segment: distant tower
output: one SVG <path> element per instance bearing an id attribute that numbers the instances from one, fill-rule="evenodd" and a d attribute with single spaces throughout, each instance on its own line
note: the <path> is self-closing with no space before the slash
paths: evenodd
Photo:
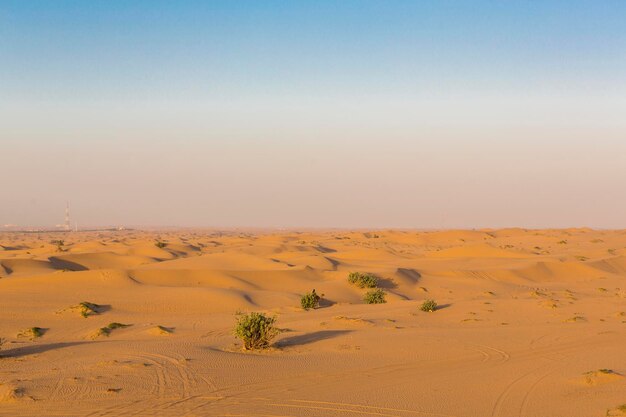
<path id="1" fill-rule="evenodd" d="M 70 219 L 70 211 L 69 202 L 66 202 L 65 219 L 64 225 L 64 229 L 65 231 L 69 231 L 71 230 Z"/>

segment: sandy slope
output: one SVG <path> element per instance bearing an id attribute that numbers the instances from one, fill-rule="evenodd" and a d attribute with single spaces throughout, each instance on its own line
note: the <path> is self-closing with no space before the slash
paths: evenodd
<path id="1" fill-rule="evenodd" d="M 394 231 L 259 232 L 186 230 L 160 233 L 139 231 L 55 234 L 0 234 L 0 336 L 7 339 L 0 357 L 0 416 L 334 416 L 581 417 L 626 415 L 616 407 L 626 403 L 626 251 L 626 231 L 508 229 L 440 232 Z M 235 311 L 265 311 L 277 315 L 282 332 L 272 349 L 261 353 L 244 353 L 232 335 Z M 361 301 L 364 291 L 346 282 L 350 271 L 374 272 L 387 293 L 388 304 L 368 306 Z M 313 288 L 326 295 L 322 308 L 309 312 L 299 309 L 299 296 Z M 84 300 L 100 305 L 99 314 L 85 318 L 73 307 Z M 422 313 L 418 307 L 425 298 L 435 298 L 442 307 L 434 313 Z M 133 325 L 100 336 L 97 330 L 113 322 Z M 44 335 L 34 339 L 17 335 L 36 325 Z M 51 241 L 64 239 L 62 251 Z M 162 249 L 154 245 L 156 240 L 167 243 Z"/>

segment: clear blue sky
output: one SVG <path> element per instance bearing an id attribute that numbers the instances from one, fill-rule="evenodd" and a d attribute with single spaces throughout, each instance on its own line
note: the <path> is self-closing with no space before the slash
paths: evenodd
<path id="1" fill-rule="evenodd" d="M 82 224 L 397 227 L 566 226 L 626 227 L 626 2 L 618 1 L 114 1 L 0 1 L 0 165 L 2 172 L 0 223 L 49 225 L 61 222 L 65 199 L 71 200 L 75 217 Z"/>

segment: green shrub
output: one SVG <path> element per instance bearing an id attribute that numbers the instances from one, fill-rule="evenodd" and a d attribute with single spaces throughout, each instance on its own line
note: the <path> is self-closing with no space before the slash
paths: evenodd
<path id="1" fill-rule="evenodd" d="M 82 302 L 76 307 L 79 311 L 82 317 L 86 318 L 92 315 L 98 315 L 100 311 L 101 307 L 97 304 L 89 302 L 83 301 L 85 302 Z"/>
<path id="2" fill-rule="evenodd" d="M 130 324 L 126 324 L 115 322 L 111 322 L 113 323 L 110 323 L 106 326 L 99 329 L 97 333 L 97 336 L 109 336 L 112 331 L 116 329 L 123 328 L 131 326 Z"/>
<path id="3" fill-rule="evenodd" d="M 155 246 L 159 248 L 165 248 L 167 245 L 168 244 L 162 241 L 158 240 L 155 242 Z"/>
<path id="4" fill-rule="evenodd" d="M 274 325 L 276 321 L 276 317 L 269 317 L 262 313 L 252 312 L 248 314 L 238 314 L 236 325 L 234 331 L 235 336 L 241 339 L 244 344 L 244 349 L 247 350 L 261 349 L 269 347 L 270 343 L 279 332 L 279 331 Z"/>
<path id="5" fill-rule="evenodd" d="M 356 285 L 360 288 L 377 288 L 377 278 L 373 274 L 357 272 L 351 272 L 348 277 L 349 282 Z"/>
<path id="6" fill-rule="evenodd" d="M 420 309 L 425 312 L 432 312 L 436 310 L 437 308 L 437 302 L 431 299 L 427 299 L 429 300 L 424 301 L 421 306 Z"/>
<path id="7" fill-rule="evenodd" d="M 321 298 L 315 291 L 315 289 L 314 289 L 309 293 L 307 293 L 301 297 L 301 305 L 304 310 L 313 309 L 319 307 L 319 302 Z"/>
<path id="8" fill-rule="evenodd" d="M 45 329 L 38 327 L 33 327 L 25 329 L 18 334 L 18 337 L 27 338 L 33 340 L 40 337 L 45 333 Z"/>
<path id="9" fill-rule="evenodd" d="M 364 299 L 365 303 L 370 304 L 379 304 L 386 303 L 386 302 L 385 298 L 386 294 L 382 289 L 377 289 L 369 291 L 365 294 Z"/>

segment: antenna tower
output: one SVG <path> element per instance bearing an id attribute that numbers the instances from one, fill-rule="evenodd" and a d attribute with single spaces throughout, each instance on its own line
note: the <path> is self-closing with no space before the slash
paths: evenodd
<path id="1" fill-rule="evenodd" d="M 70 211 L 69 202 L 66 202 L 65 216 L 64 229 L 65 231 L 69 231 L 71 230 L 70 219 Z"/>

